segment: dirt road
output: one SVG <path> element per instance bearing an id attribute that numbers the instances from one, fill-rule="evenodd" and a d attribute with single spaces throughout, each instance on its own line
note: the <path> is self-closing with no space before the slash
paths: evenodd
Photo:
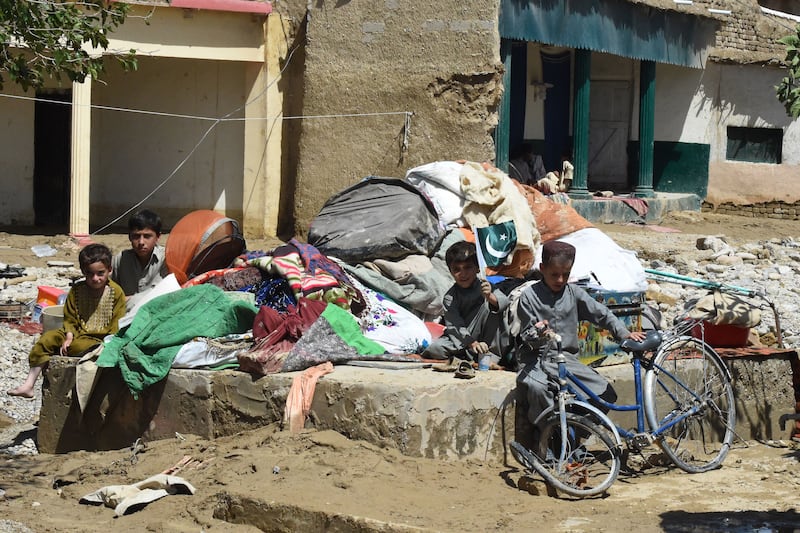
<path id="1" fill-rule="evenodd" d="M 412 530 L 469 531 L 791 531 L 800 526 L 796 509 L 800 485 L 800 453 L 793 443 L 737 442 L 721 470 L 690 476 L 672 468 L 646 467 L 622 475 L 605 498 L 573 501 L 551 497 L 541 482 L 524 474 L 509 456 L 508 462 L 446 461 L 410 457 L 328 431 L 309 431 L 294 437 L 274 426 L 259 430 L 210 442 L 191 436 L 149 443 L 133 457 L 131 450 L 107 452 L 77 452 L 64 455 L 0 456 L 0 531 L 21 531 L 15 523 L 37 531 L 81 532 L 132 531 L 405 531 Z M 683 233 L 658 233 L 636 226 L 598 226 L 622 245 L 643 255 L 692 254 L 697 236 L 725 234 L 734 243 L 773 238 L 798 238 L 798 222 L 682 213 L 661 222 Z M 171 467 L 188 455 L 195 461 L 177 473 L 197 488 L 196 494 L 168 496 L 129 516 L 114 518 L 112 509 L 79 505 L 78 498 L 103 486 L 134 483 Z M 30 246 L 54 239 L 54 246 L 67 238 L 0 234 L 0 262 L 28 264 Z M 29 434 L 33 426 L 0 429 L 0 446 Z M 101 238 L 113 247 L 126 246 L 124 235 Z M 247 247 L 256 249 L 262 244 L 252 240 Z"/>
<path id="2" fill-rule="evenodd" d="M 694 476 L 658 466 L 621 476 L 605 498 L 573 501 L 548 497 L 545 485 L 521 472 L 515 464 L 485 463 L 473 461 L 437 461 L 402 456 L 396 451 L 349 439 L 330 431 L 305 433 L 295 437 L 271 427 L 253 432 L 209 442 L 192 437 L 149 443 L 132 465 L 130 450 L 96 453 L 81 452 L 58 456 L 17 457 L 0 462 L 0 485 L 7 492 L 0 506 L 1 518 L 23 523 L 35 531 L 83 532 L 88 531 L 255 531 L 254 526 L 265 531 L 387 531 L 416 529 L 446 531 L 792 531 L 800 522 L 796 509 L 800 470 L 796 448 L 775 448 L 752 442 L 738 444 L 720 470 Z M 103 486 L 137 482 L 174 465 L 187 454 L 203 463 L 176 473 L 197 487 L 195 495 L 171 495 L 127 516 L 114 519 L 112 509 L 79 505 L 79 498 Z M 226 519 L 253 526 L 233 525 Z"/>

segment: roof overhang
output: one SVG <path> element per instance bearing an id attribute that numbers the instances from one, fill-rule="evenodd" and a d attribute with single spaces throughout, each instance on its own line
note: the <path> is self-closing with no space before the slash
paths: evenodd
<path id="1" fill-rule="evenodd" d="M 718 22 L 713 19 L 617 0 L 608 0 L 601 2 L 591 2 L 584 0 L 500 0 L 499 29 L 501 37 L 508 39 L 528 41 L 608 53 L 631 58 L 698 68 L 703 68 L 709 51 L 714 45 Z"/>
<path id="2" fill-rule="evenodd" d="M 272 13 L 272 6 L 271 2 L 256 0 L 171 0 L 168 2 L 160 0 L 153 1 L 143 0 L 113 0 L 116 1 L 123 1 L 128 4 L 151 5 L 162 7 L 168 7 L 203 10 L 260 14 L 266 15 Z"/>

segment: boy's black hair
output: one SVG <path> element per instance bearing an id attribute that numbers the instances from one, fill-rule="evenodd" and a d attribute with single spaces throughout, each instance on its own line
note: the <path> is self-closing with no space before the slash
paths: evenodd
<path id="1" fill-rule="evenodd" d="M 528 158 L 532 157 L 534 154 L 534 148 L 532 143 L 522 143 L 517 146 L 511 151 L 509 159 Z"/>
<path id="2" fill-rule="evenodd" d="M 112 260 L 112 255 L 111 251 L 106 245 L 94 243 L 86 246 L 79 252 L 79 262 L 81 271 L 85 274 L 89 266 L 94 263 L 100 262 L 109 269 L 111 268 Z"/>
<path id="3" fill-rule="evenodd" d="M 542 265 L 548 265 L 557 262 L 565 262 L 574 263 L 576 252 L 575 246 L 561 241 L 552 240 L 545 243 L 542 248 Z"/>
<path id="4" fill-rule="evenodd" d="M 129 233 L 138 230 L 152 229 L 156 234 L 160 236 L 162 228 L 162 222 L 159 216 L 151 210 L 144 209 L 131 216 L 128 222 L 128 227 Z"/>
<path id="5" fill-rule="evenodd" d="M 467 241 L 459 241 L 448 248 L 445 255 L 445 261 L 449 269 L 455 262 L 468 262 L 472 263 L 476 266 L 478 266 L 478 262 L 476 248 L 475 244 Z"/>

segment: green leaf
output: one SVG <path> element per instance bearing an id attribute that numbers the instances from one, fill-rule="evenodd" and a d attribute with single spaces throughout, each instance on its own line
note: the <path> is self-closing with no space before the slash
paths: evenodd
<path id="1" fill-rule="evenodd" d="M 87 43 L 106 51 L 110 33 L 124 22 L 131 7 L 127 4 L 105 0 L 83 0 L 79 2 L 55 0 L 45 1 L 0 0 L 0 43 L 19 41 L 26 43 L 26 52 L 24 57 L 6 44 L 0 44 L 0 74 L 5 72 L 10 80 L 24 89 L 42 87 L 46 76 L 58 79 L 63 75 L 73 80 L 83 80 L 87 75 L 98 76 L 103 72 L 102 60 L 91 59 L 82 48 Z M 128 61 L 123 67 L 130 68 L 135 62 Z"/>
<path id="2" fill-rule="evenodd" d="M 795 34 L 784 36 L 776 41 L 786 46 L 786 54 L 784 60 L 788 70 L 788 75 L 782 79 L 778 86 L 775 87 L 777 99 L 783 104 L 786 111 L 789 116 L 796 118 L 800 115 L 800 87 L 797 82 L 800 77 L 800 25 L 797 25 Z"/>

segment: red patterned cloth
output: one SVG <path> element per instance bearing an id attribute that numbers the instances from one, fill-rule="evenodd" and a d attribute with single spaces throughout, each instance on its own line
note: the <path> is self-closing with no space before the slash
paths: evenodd
<path id="1" fill-rule="evenodd" d="M 284 359 L 297 341 L 303 334 L 317 319 L 327 306 L 326 302 L 301 298 L 296 306 L 290 305 L 285 313 L 281 313 L 268 306 L 262 306 L 253 323 L 254 348 L 238 355 L 238 360 L 241 370 L 262 375 L 278 372 L 282 369 Z"/>
<path id="2" fill-rule="evenodd" d="M 12 321 L 3 321 L 10 327 L 16 329 L 26 334 L 31 335 L 37 335 L 43 333 L 43 325 L 38 322 L 34 322 L 29 319 L 26 319 L 20 322 Z"/>

